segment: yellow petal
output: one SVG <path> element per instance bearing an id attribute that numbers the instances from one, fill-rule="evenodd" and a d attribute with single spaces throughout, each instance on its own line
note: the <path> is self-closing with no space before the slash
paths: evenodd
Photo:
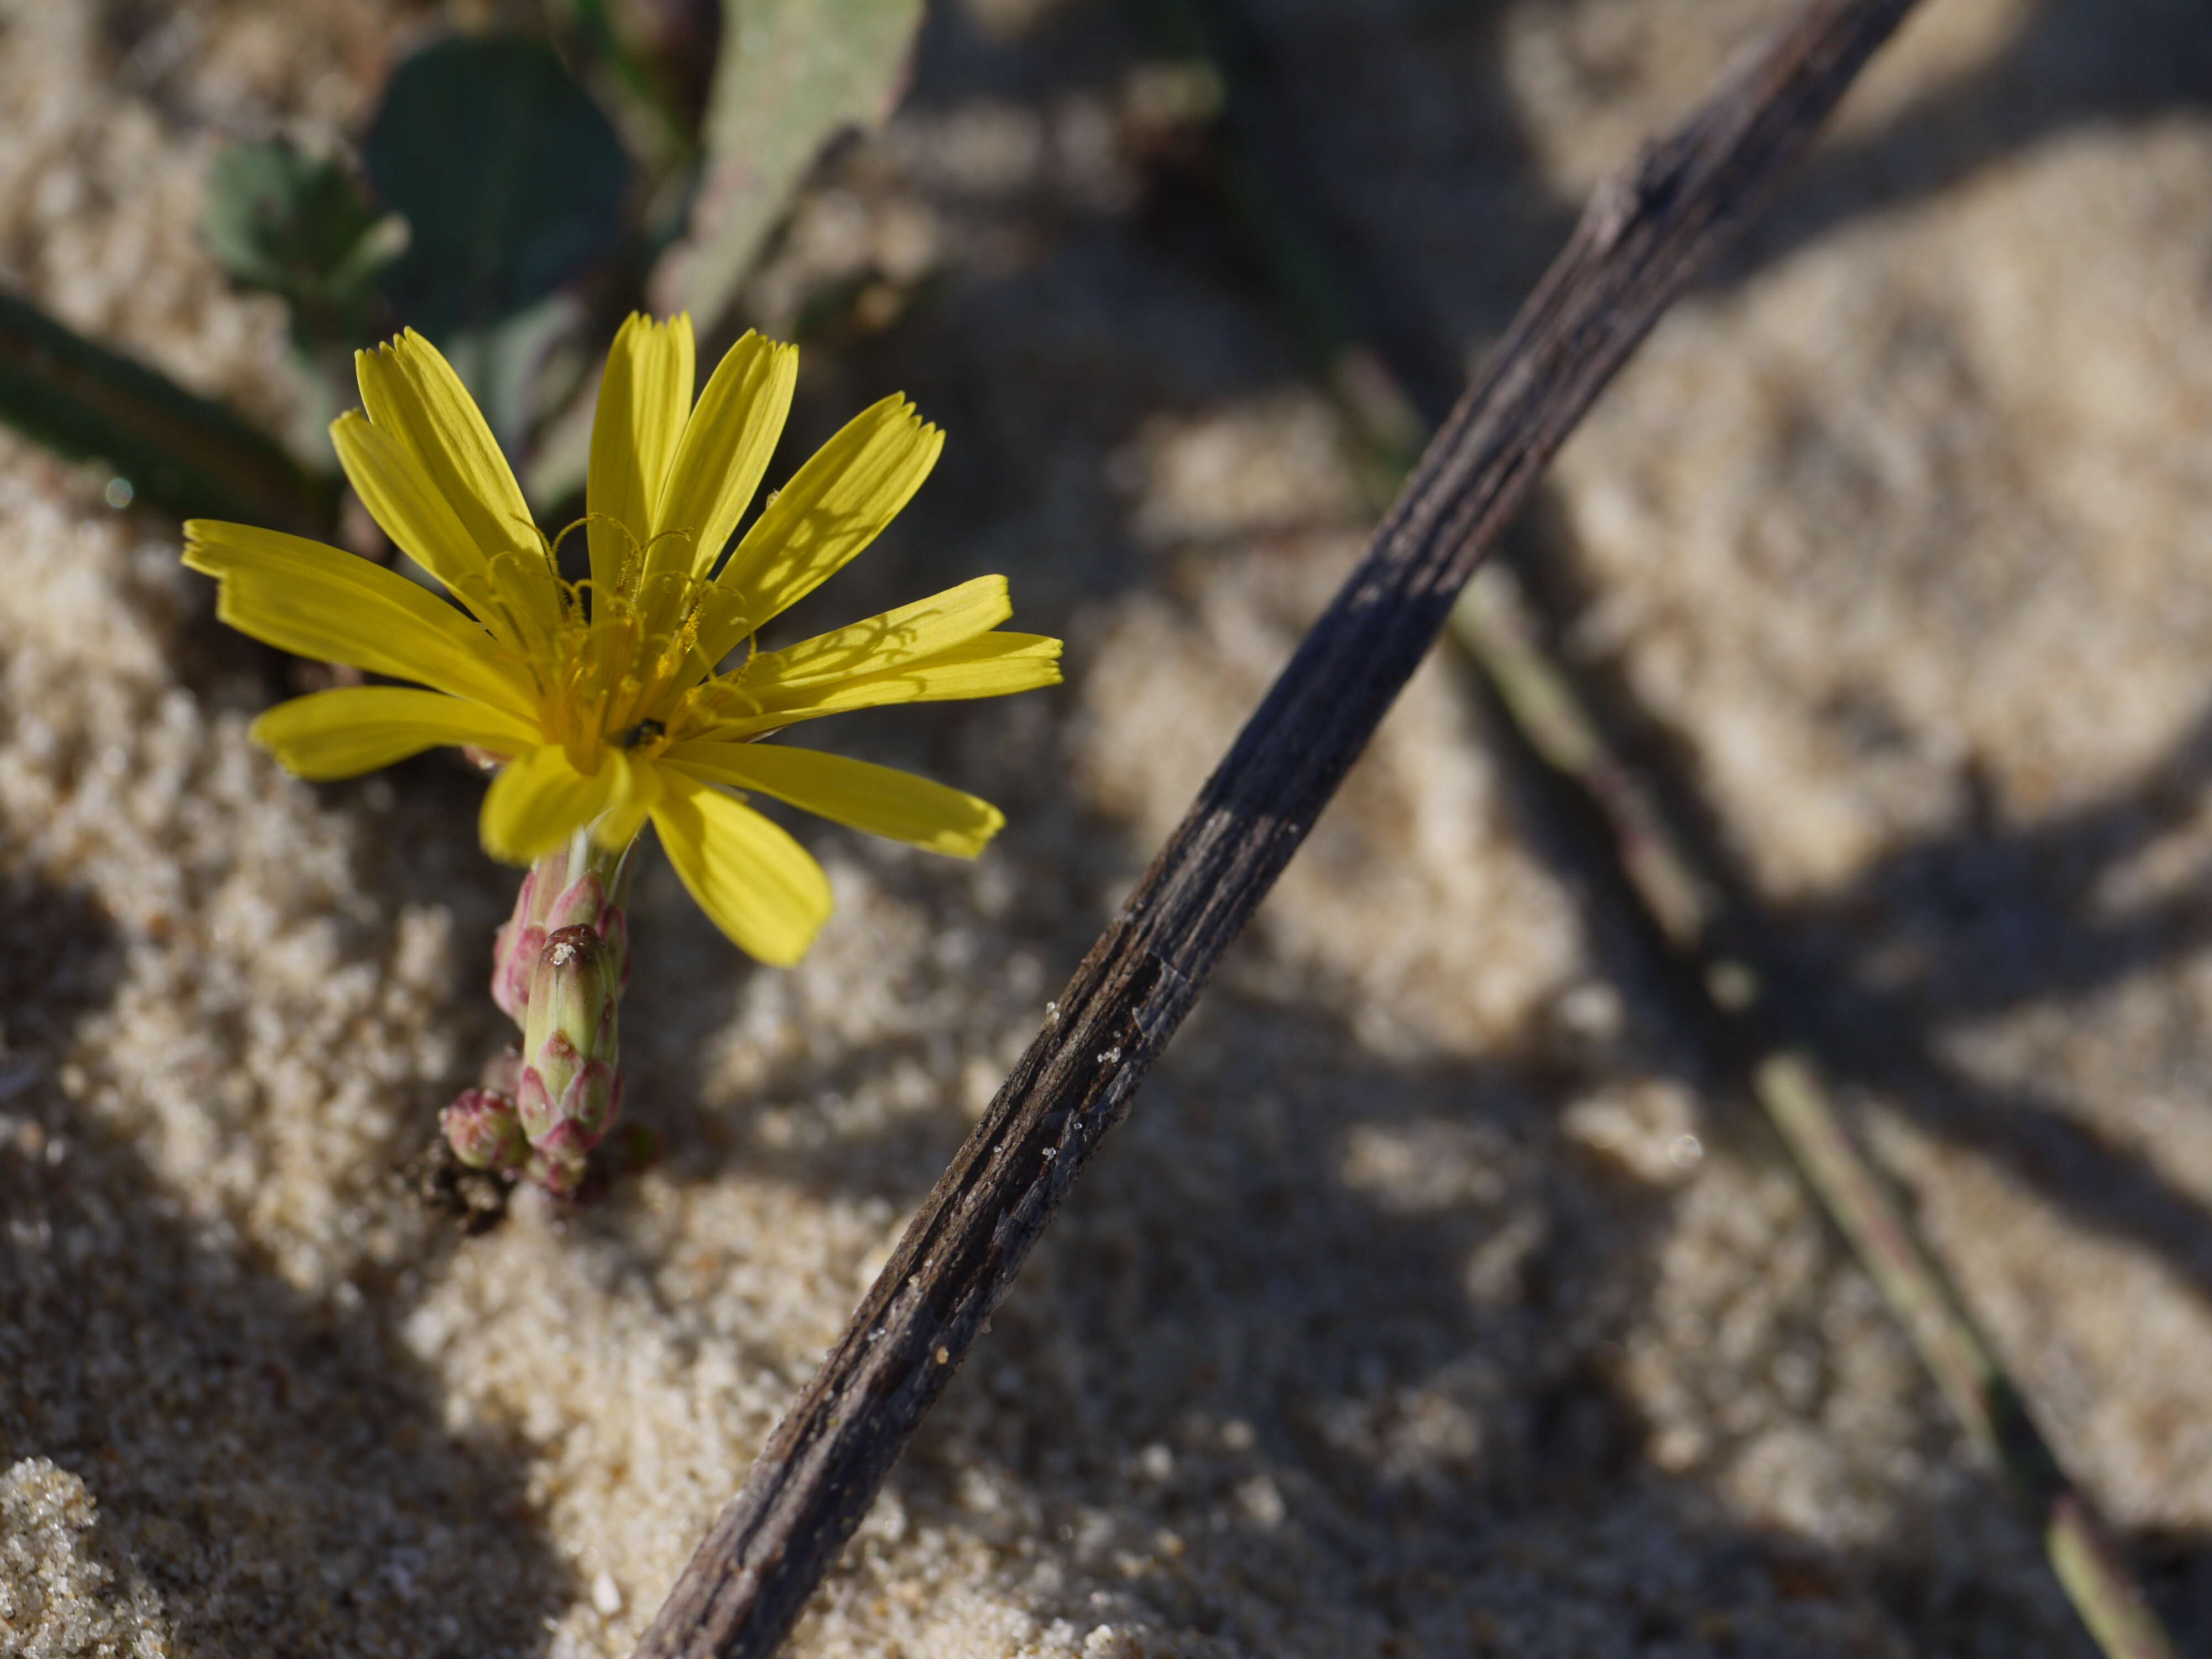
<path id="1" fill-rule="evenodd" d="M 795 386 L 798 350 L 749 332 L 726 353 L 685 424 L 652 528 L 657 539 L 648 568 L 684 571 L 702 580 L 710 573 L 747 504 L 756 493 L 783 428 Z"/>
<path id="2" fill-rule="evenodd" d="M 654 530 L 654 510 L 661 497 L 691 404 L 694 374 L 694 335 L 688 313 L 661 323 L 634 313 L 617 334 L 600 383 L 592 428 L 587 485 L 588 530 L 592 580 L 595 593 L 611 593 L 632 553 L 641 555 Z"/>
<path id="3" fill-rule="evenodd" d="M 694 742 L 673 745 L 660 759 L 697 777 L 750 789 L 848 827 L 961 858 L 979 854 L 1006 822 L 1000 811 L 975 797 L 911 774 L 832 754 L 757 744 Z"/>
<path id="4" fill-rule="evenodd" d="M 439 493 L 410 451 L 357 410 L 341 416 L 329 429 L 342 466 L 371 516 L 400 549 L 459 598 L 481 593 L 487 562 L 447 498 Z"/>
<path id="5" fill-rule="evenodd" d="M 532 550 L 538 546 L 532 516 L 488 425 L 458 374 L 431 343 L 411 329 L 383 346 L 355 354 L 358 382 L 368 418 L 412 453 L 437 491 L 447 501 L 480 550 L 487 555 L 497 550 Z"/>
<path id="6" fill-rule="evenodd" d="M 932 468 L 942 447 L 942 433 L 924 423 L 903 399 L 894 395 L 863 411 L 810 459 L 769 505 L 741 542 L 715 585 L 726 598 L 716 637 L 701 635 L 701 649 L 708 660 L 717 660 L 746 635 L 816 588 L 870 544 L 911 497 Z"/>
<path id="7" fill-rule="evenodd" d="M 318 692 L 280 704 L 256 720 L 250 734 L 293 774 L 316 781 L 351 777 L 440 745 L 474 745 L 501 753 L 518 753 L 542 741 L 534 725 L 474 702 L 407 687 L 352 687 Z"/>
<path id="8" fill-rule="evenodd" d="M 665 793 L 665 778 L 653 762 L 639 760 L 621 750 L 611 750 L 608 756 L 617 774 L 606 809 L 593 827 L 595 838 L 606 850 L 619 851 L 637 835 L 649 812 Z"/>
<path id="9" fill-rule="evenodd" d="M 555 744 L 527 751 L 503 768 L 487 791 L 480 815 L 480 838 L 488 854 L 513 864 L 527 864 L 561 846 L 574 832 L 604 811 L 618 779 L 618 768 L 603 763 L 595 775 L 587 776 L 576 771 L 562 747 Z"/>
<path id="10" fill-rule="evenodd" d="M 499 656 L 495 642 L 482 628 L 416 583 L 356 556 L 295 536 L 220 521 L 197 520 L 186 523 L 185 562 L 189 568 L 221 579 L 217 616 L 229 625 L 286 651 L 416 682 L 534 720 L 535 697 L 518 668 Z"/>
<path id="11" fill-rule="evenodd" d="M 717 716 L 701 737 L 732 738 L 781 728 L 794 722 L 864 708 L 915 702 L 976 699 L 1013 694 L 1060 683 L 1060 641 L 1046 636 L 999 631 L 988 633 L 931 659 L 897 669 L 810 685 L 785 686 L 771 684 L 742 688 L 745 696 L 726 714 Z"/>
<path id="12" fill-rule="evenodd" d="M 666 774 L 667 791 L 651 814 L 672 864 L 696 902 L 732 942 L 754 957 L 775 965 L 789 966 L 802 957 L 833 906 L 827 880 L 816 861 L 782 830 L 729 796 L 671 769 Z"/>
<path id="13" fill-rule="evenodd" d="M 1005 577 L 994 575 L 978 578 L 932 597 L 752 659 L 738 677 L 739 685 L 799 686 L 902 667 L 929 659 L 994 629 L 1012 614 Z"/>

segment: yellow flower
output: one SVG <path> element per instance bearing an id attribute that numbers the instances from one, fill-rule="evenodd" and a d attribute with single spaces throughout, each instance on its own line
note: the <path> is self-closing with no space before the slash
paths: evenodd
<path id="1" fill-rule="evenodd" d="M 879 534 L 931 471 L 942 436 L 896 396 L 866 409 L 820 449 L 769 502 L 726 562 L 720 556 L 759 484 L 788 412 L 797 350 L 749 334 L 728 352 L 693 406 L 694 343 L 688 317 L 661 324 L 633 315 L 614 342 L 595 413 L 587 484 L 588 581 L 566 582 L 481 414 L 443 356 L 412 331 L 356 361 L 363 404 L 331 428 L 341 463 L 364 503 L 393 542 L 459 600 L 458 609 L 409 578 L 322 544 L 245 526 L 199 520 L 186 525 L 185 563 L 220 580 L 220 618 L 273 646 L 425 686 L 327 690 L 279 705 L 259 718 L 252 734 L 295 774 L 319 780 L 355 775 L 440 744 L 468 745 L 507 758 L 483 800 L 480 836 L 494 857 L 526 864 L 589 825 L 599 846 L 618 849 L 650 818 L 689 891 L 735 944 L 763 960 L 786 965 L 803 954 L 831 907 L 822 869 L 791 837 L 732 792 L 750 790 L 849 826 L 955 855 L 975 856 L 1004 823 L 989 804 L 943 785 L 848 758 L 754 741 L 803 720 L 878 704 L 999 696 L 1057 683 L 1060 641 L 994 629 L 1012 614 L 1004 577 L 990 576 L 773 653 L 754 647 L 756 631 L 832 575 Z"/>

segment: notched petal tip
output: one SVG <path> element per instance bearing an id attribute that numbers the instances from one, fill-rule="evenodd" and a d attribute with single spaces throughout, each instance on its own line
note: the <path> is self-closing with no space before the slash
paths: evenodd
<path id="1" fill-rule="evenodd" d="M 184 522 L 181 561 L 186 568 L 198 574 L 220 578 L 222 567 L 211 556 L 210 544 L 226 526 L 224 521 L 193 518 Z"/>
<path id="2" fill-rule="evenodd" d="M 969 796 L 970 803 L 979 810 L 973 823 L 962 826 L 957 833 L 948 833 L 933 842 L 918 843 L 931 852 L 969 861 L 978 859 L 1007 823 L 1003 811 L 989 803 Z"/>

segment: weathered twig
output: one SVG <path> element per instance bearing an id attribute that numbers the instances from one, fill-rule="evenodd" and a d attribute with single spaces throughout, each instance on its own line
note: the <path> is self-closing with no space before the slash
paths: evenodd
<path id="1" fill-rule="evenodd" d="M 1533 489 L 1551 457 L 1660 314 L 1805 149 L 1862 65 L 1911 10 L 1914 0 L 1810 0 L 1763 48 L 1743 61 L 1686 125 L 1653 144 L 1597 194 L 1567 246 L 1422 460 L 1341 591 L 1302 643 L 1175 834 L 1089 955 L 978 1127 L 929 1196 L 836 1346 L 765 1446 L 744 1486 L 714 1523 L 641 1643 L 638 1659 L 763 1658 L 790 1629 L 1103 1133 L 1124 1115 L 1133 1091 L 1444 624 L 1462 586 Z"/>
<path id="2" fill-rule="evenodd" d="M 2093 1638 L 2110 1659 L 2173 1659 L 2175 1650 L 2088 1493 L 2065 1472 L 1944 1267 L 1845 1124 L 1813 1057 L 1777 1039 L 1753 951 L 1723 941 L 1748 930 L 1730 916 L 1724 883 L 1713 875 L 1595 716 L 1574 675 L 1534 627 L 1512 570 L 1493 564 L 1480 572 L 1454 611 L 1452 633 L 1486 682 L 1503 717 L 1505 756 L 1559 821 L 1595 831 L 1551 838 L 1594 900 L 1671 963 L 1671 999 L 1720 1073 L 1739 1078 L 1784 1139 L 1811 1190 L 1872 1276 L 1970 1438 L 1991 1459 L 2042 1535 L 2051 1568 Z M 1237 0 L 1164 0 L 1188 46 L 1213 59 L 1227 85 L 1238 202 L 1259 251 L 1369 455 L 1371 477 L 1387 491 L 1403 477 L 1428 418 L 1443 416 L 1431 367 L 1443 355 L 1425 341 L 1364 338 L 1345 295 L 1358 289 L 1358 272 L 1333 270 L 1297 147 L 1297 124 L 1274 105 L 1255 61 L 1263 49 Z"/>

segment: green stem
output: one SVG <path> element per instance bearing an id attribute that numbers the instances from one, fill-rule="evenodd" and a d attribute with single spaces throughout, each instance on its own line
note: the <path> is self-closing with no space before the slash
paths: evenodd
<path id="1" fill-rule="evenodd" d="M 571 884 L 587 873 L 598 874 L 611 904 L 623 905 L 633 865 L 632 854 L 638 844 L 635 836 L 618 849 L 610 851 L 595 842 L 590 825 L 574 831 L 569 846 L 567 879 Z"/>

